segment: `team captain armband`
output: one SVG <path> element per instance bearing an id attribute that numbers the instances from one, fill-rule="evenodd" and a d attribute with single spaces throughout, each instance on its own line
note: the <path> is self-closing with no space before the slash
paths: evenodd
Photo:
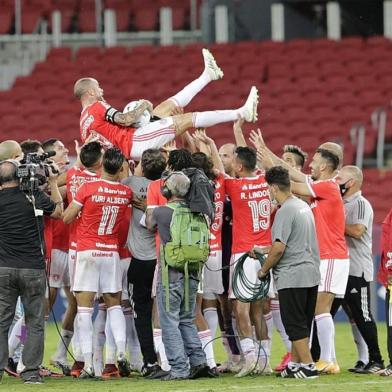
<path id="1" fill-rule="evenodd" d="M 119 112 L 118 110 L 112 107 L 111 107 L 106 111 L 105 116 L 105 120 L 110 122 L 112 123 L 116 122 L 114 120 L 115 114 Z"/>

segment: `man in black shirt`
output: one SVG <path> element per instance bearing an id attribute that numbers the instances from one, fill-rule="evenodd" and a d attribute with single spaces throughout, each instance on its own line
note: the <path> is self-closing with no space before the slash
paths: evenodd
<path id="1" fill-rule="evenodd" d="M 25 321 L 28 333 L 23 352 L 23 362 L 25 366 L 21 376 L 25 383 L 41 383 L 42 381 L 39 375 L 39 367 L 42 363 L 44 347 L 44 333 L 45 291 L 46 285 L 43 243 L 43 215 L 49 215 L 54 218 L 60 218 L 62 213 L 62 199 L 57 186 L 56 174 L 50 169 L 49 183 L 52 194 L 50 198 L 41 191 L 37 191 L 30 197 L 19 189 L 19 181 L 16 174 L 18 163 L 14 161 L 1 161 L 0 166 L 0 380 L 8 359 L 8 332 L 14 316 L 17 299 L 20 295 L 25 312 Z"/>

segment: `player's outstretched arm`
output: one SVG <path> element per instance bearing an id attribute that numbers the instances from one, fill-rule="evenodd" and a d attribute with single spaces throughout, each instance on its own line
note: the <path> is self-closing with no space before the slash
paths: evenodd
<path id="1" fill-rule="evenodd" d="M 252 129 L 249 139 L 256 148 L 260 152 L 259 156 L 264 157 L 263 164 L 265 169 L 268 169 L 273 166 L 282 166 L 288 170 L 291 180 L 300 183 L 306 183 L 306 175 L 298 170 L 293 168 L 280 158 L 273 153 L 266 145 L 263 139 L 260 129 L 257 129 L 257 132 Z"/>
<path id="2" fill-rule="evenodd" d="M 247 147 L 247 143 L 242 130 L 242 126 L 244 122 L 245 121 L 241 118 L 234 122 L 233 126 L 233 130 L 235 141 L 236 146 L 239 147 Z"/>
<path id="3" fill-rule="evenodd" d="M 137 120 L 143 113 L 146 109 L 151 113 L 153 109 L 152 103 L 150 101 L 146 100 L 142 100 L 139 106 L 133 110 L 125 113 L 120 112 L 116 112 L 114 115 L 113 122 L 121 126 L 130 126 L 136 122 Z"/>
<path id="4" fill-rule="evenodd" d="M 223 164 L 221 158 L 220 158 L 218 150 L 214 140 L 207 135 L 205 130 L 204 130 L 200 132 L 199 132 L 197 136 L 209 149 L 212 162 L 214 166 L 214 169 L 218 170 L 221 173 L 225 173 Z"/>

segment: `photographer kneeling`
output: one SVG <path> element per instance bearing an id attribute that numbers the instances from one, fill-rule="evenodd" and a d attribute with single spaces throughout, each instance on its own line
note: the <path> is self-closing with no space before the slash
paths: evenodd
<path id="1" fill-rule="evenodd" d="M 19 162 L 13 161 L 1 161 L 0 166 L 0 380 L 8 360 L 8 332 L 14 316 L 17 299 L 20 295 L 24 307 L 27 336 L 23 352 L 23 362 L 25 366 L 21 376 L 25 383 L 41 383 L 42 379 L 39 375 L 39 367 L 42 363 L 44 348 L 44 325 L 46 280 L 45 273 L 43 230 L 43 215 L 49 215 L 54 218 L 60 218 L 62 213 L 62 199 L 58 189 L 56 179 L 58 171 L 54 165 L 48 169 L 49 176 L 48 180 L 52 193 L 51 198 L 38 189 L 27 192 L 21 190 L 18 175 Z"/>

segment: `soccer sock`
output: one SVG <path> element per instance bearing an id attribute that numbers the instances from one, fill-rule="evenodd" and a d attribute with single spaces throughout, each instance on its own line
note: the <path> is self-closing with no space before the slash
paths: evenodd
<path id="1" fill-rule="evenodd" d="M 9 357 L 13 357 L 16 350 L 20 345 L 24 339 L 25 338 L 24 334 L 26 334 L 26 329 L 24 326 L 24 317 L 21 317 L 14 325 L 11 331 L 10 335 L 8 339 L 9 355 Z"/>
<path id="2" fill-rule="evenodd" d="M 105 328 L 106 342 L 105 361 L 105 365 L 110 364 L 115 364 L 116 362 L 116 354 L 117 350 L 116 345 L 112 331 L 109 319 L 109 317 L 108 316 L 106 321 Z"/>
<path id="3" fill-rule="evenodd" d="M 332 317 L 330 313 L 322 313 L 324 314 L 316 315 L 315 317 L 320 348 L 320 359 L 327 362 L 331 362 L 332 346 L 333 342 L 334 330 L 334 325 Z"/>
<path id="4" fill-rule="evenodd" d="M 351 323 L 352 332 L 356 346 L 358 354 L 358 360 L 361 361 L 366 364 L 369 362 L 368 347 L 361 334 L 356 323 Z"/>
<path id="5" fill-rule="evenodd" d="M 93 362 L 92 358 L 93 354 L 93 325 L 92 320 L 93 308 L 83 307 L 78 307 L 78 311 L 77 315 L 78 319 L 78 324 L 80 336 L 79 340 L 80 340 L 81 349 L 84 358 L 85 368 L 93 366 Z"/>
<path id="6" fill-rule="evenodd" d="M 203 313 L 204 317 L 207 323 L 208 327 L 211 332 L 212 339 L 213 338 L 215 338 L 219 322 L 218 320 L 218 316 L 217 309 L 214 307 L 204 308 Z"/>
<path id="7" fill-rule="evenodd" d="M 166 371 L 170 370 L 170 366 L 168 362 L 168 360 L 166 356 L 165 349 L 162 339 L 162 330 L 160 329 L 154 329 L 153 331 L 153 335 L 155 350 L 156 352 L 159 356 L 160 360 L 161 368 Z"/>
<path id="8" fill-rule="evenodd" d="M 74 334 L 72 339 L 71 342 L 72 347 L 73 355 L 76 361 L 80 362 L 84 362 L 83 354 L 82 354 L 80 342 L 80 336 L 78 318 L 76 315 L 74 322 Z"/>
<path id="9" fill-rule="evenodd" d="M 192 121 L 195 128 L 205 128 L 213 126 L 217 124 L 227 122 L 231 122 L 235 121 L 242 116 L 242 112 L 241 108 L 236 110 L 223 110 L 200 112 L 194 112 Z"/>
<path id="10" fill-rule="evenodd" d="M 93 335 L 93 358 L 95 375 L 99 377 L 102 372 L 103 362 L 103 349 L 106 341 L 105 330 L 107 312 L 106 311 L 106 306 L 103 302 L 98 305 L 98 313 L 96 318 L 93 324 L 94 328 Z"/>
<path id="11" fill-rule="evenodd" d="M 261 340 L 259 343 L 259 350 L 262 354 L 262 356 L 265 356 L 270 357 L 271 349 L 270 350 L 271 345 L 270 344 L 270 340 Z"/>
<path id="12" fill-rule="evenodd" d="M 287 352 L 291 352 L 291 343 L 288 336 L 286 332 L 281 318 L 279 300 L 275 299 L 271 299 L 271 311 L 274 325 L 280 335 Z"/>
<path id="13" fill-rule="evenodd" d="M 189 104 L 192 99 L 208 84 L 211 80 L 207 72 L 203 72 L 199 77 L 187 85 L 179 92 L 175 95 L 169 99 L 175 102 L 176 105 L 180 107 L 184 107 Z"/>
<path id="14" fill-rule="evenodd" d="M 244 338 L 240 340 L 240 344 L 241 348 L 243 354 L 246 359 L 254 359 L 255 357 L 255 346 L 254 341 L 250 338 Z"/>
<path id="15" fill-rule="evenodd" d="M 70 343 L 74 334 L 74 331 L 71 331 L 62 329 L 61 332 L 61 338 L 59 341 L 56 352 L 55 351 L 54 358 L 57 359 L 66 359 L 67 357 L 67 351 Z"/>
<path id="16" fill-rule="evenodd" d="M 107 316 L 109 320 L 110 326 L 115 342 L 117 350 L 117 354 L 125 354 L 126 340 L 126 328 L 124 315 L 120 305 L 116 305 L 111 307 L 107 309 Z"/>
<path id="17" fill-rule="evenodd" d="M 141 350 L 135 326 L 133 311 L 131 307 L 123 308 L 123 312 L 125 320 L 126 328 L 127 345 L 131 367 L 135 369 L 140 370 L 142 365 L 142 357 Z"/>
<path id="18" fill-rule="evenodd" d="M 201 342 L 202 347 L 204 352 L 206 356 L 208 366 L 212 369 L 216 367 L 216 364 L 214 354 L 212 338 L 211 332 L 208 328 L 208 330 L 198 332 L 198 336 Z"/>

